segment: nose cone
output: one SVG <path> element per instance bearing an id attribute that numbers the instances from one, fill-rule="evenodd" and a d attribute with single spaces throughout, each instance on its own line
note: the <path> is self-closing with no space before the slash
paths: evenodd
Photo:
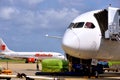
<path id="1" fill-rule="evenodd" d="M 62 46 L 65 51 L 71 50 L 75 50 L 79 49 L 80 41 L 76 34 L 71 30 L 67 30 L 64 35 L 62 42 Z"/>

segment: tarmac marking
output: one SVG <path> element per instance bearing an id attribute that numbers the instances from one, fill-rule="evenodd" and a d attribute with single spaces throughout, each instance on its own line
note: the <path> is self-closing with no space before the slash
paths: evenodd
<path id="1" fill-rule="evenodd" d="M 110 79 L 119 79 L 120 80 L 120 77 L 105 77 L 103 78 Z"/>

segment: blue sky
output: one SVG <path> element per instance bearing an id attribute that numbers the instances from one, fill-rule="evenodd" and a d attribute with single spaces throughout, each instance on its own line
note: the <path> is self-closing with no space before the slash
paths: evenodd
<path id="1" fill-rule="evenodd" d="M 119 7 L 120 9 L 120 0 L 0 0 L 0 37 L 5 41 L 9 48 L 15 51 L 52 51 L 64 53 L 64 52 L 61 47 L 61 43 L 62 39 L 58 39 L 48 38 L 44 36 L 46 34 L 60 36 L 62 37 L 66 29 L 72 20 L 76 17 L 82 13 L 92 10 L 101 9 L 107 8 L 109 4 L 112 4 L 113 7 Z"/>

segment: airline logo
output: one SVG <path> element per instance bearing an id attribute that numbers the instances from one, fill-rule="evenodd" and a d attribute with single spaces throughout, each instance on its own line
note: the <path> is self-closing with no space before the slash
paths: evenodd
<path id="1" fill-rule="evenodd" d="M 0 45 L 0 50 L 4 51 L 6 46 L 4 45 Z"/>
<path id="2" fill-rule="evenodd" d="M 44 54 L 46 53 L 41 54 L 37 53 L 36 55 L 35 53 L 35 57 L 52 57 L 54 55 L 50 54 Z"/>

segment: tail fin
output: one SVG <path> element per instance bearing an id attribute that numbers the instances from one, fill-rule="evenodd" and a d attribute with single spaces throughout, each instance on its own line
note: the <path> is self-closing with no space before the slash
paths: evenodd
<path id="1" fill-rule="evenodd" d="M 11 51 L 0 37 L 0 50 L 3 52 L 11 52 L 12 50 Z"/>

